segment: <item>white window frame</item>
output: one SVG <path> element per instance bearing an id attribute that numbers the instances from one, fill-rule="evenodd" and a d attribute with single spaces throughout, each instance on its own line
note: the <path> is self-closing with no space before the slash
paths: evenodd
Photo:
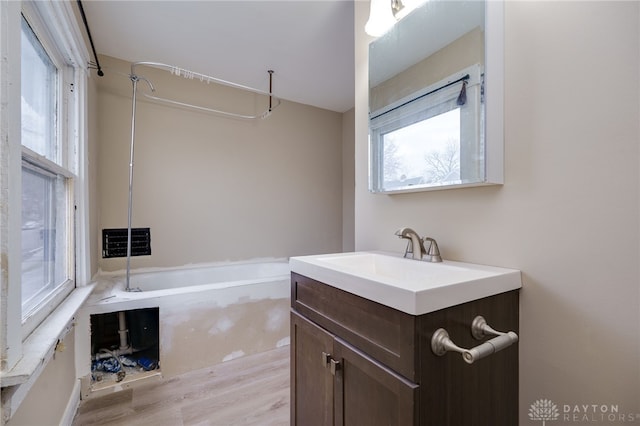
<path id="1" fill-rule="evenodd" d="M 55 158 L 48 159 L 26 147 L 22 144 L 22 166 L 29 164 L 52 174 L 63 176 L 65 180 L 66 215 L 65 226 L 66 242 L 65 253 L 66 263 L 65 268 L 68 279 L 34 307 L 26 312 L 22 311 L 22 335 L 24 339 L 64 300 L 75 287 L 74 273 L 75 269 L 73 215 L 75 203 L 75 195 L 73 187 L 77 177 L 75 170 L 77 162 L 75 156 L 76 151 L 75 147 L 76 143 L 70 136 L 70 130 L 75 120 L 75 110 L 76 98 L 73 85 L 75 69 L 63 59 L 63 55 L 51 34 L 51 30 L 47 26 L 38 10 L 30 3 L 24 3 L 22 10 L 22 15 L 49 57 L 57 71 L 56 89 L 56 148 Z"/>
<path id="2" fill-rule="evenodd" d="M 33 351 L 50 350 L 25 346 L 25 339 L 35 330 L 49 330 L 47 318 L 63 301 L 74 287 L 85 286 L 90 280 L 87 143 L 87 86 L 89 54 L 73 8 L 74 2 L 23 1 L 19 2 L 0 2 L 0 103 L 4 106 L 0 111 L 0 203 L 4 206 L 0 216 L 0 253 L 3 258 L 0 271 L 0 284 L 3 297 L 0 301 L 0 353 L 2 374 L 19 384 L 25 380 L 11 374 L 18 363 L 23 364 L 27 354 L 33 356 Z M 71 222 L 69 237 L 70 244 L 69 259 L 75 262 L 75 267 L 70 266 L 70 283 L 46 302 L 43 309 L 23 320 L 21 304 L 21 168 L 24 159 L 64 176 L 72 182 L 68 185 L 69 199 L 75 202 L 69 205 L 68 218 Z M 20 71 L 21 47 L 16 41 L 21 39 L 21 24 L 23 15 L 49 55 L 62 72 L 58 81 L 60 91 L 67 94 L 58 102 L 66 118 L 57 125 L 62 144 L 57 164 L 22 146 L 20 137 L 21 131 Z M 38 372 L 34 370 L 26 372 L 30 383 Z M 41 353 L 42 361 L 46 362 L 46 353 Z"/>
<path id="3" fill-rule="evenodd" d="M 370 126 L 370 158 L 369 191 L 375 193 L 384 193 L 405 192 L 428 189 L 438 184 L 420 184 L 412 186 L 386 186 L 384 178 L 384 135 L 457 108 L 456 101 L 463 83 L 446 86 L 467 75 L 467 100 L 464 107 L 466 111 L 461 113 L 461 127 L 460 166 L 471 176 L 461 176 L 461 180 L 443 183 L 447 186 L 474 182 L 483 177 L 484 167 L 484 136 L 481 130 L 483 123 L 481 91 L 483 74 L 481 64 L 475 64 L 451 75 L 446 78 L 407 96 L 381 109 L 371 113 Z"/>

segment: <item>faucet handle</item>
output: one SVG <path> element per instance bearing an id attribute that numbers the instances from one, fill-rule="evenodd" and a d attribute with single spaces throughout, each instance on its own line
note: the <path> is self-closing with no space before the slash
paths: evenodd
<path id="1" fill-rule="evenodd" d="M 404 258 L 412 258 L 414 249 L 412 240 L 408 238 L 407 239 L 407 245 L 405 249 Z"/>
<path id="2" fill-rule="evenodd" d="M 442 262 L 442 260 L 438 246 L 436 240 L 430 237 L 426 237 L 423 239 L 424 243 L 429 243 L 429 246 L 423 259 L 423 260 L 436 263 L 437 262 Z"/>

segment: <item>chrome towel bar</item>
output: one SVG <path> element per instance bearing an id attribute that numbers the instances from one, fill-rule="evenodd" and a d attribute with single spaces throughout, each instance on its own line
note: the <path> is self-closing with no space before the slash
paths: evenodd
<path id="1" fill-rule="evenodd" d="M 464 361 L 470 364 L 478 360 L 501 350 L 509 346 L 518 341 L 518 336 L 514 331 L 504 332 L 499 332 L 490 327 L 482 316 L 477 316 L 472 323 L 471 330 L 473 337 L 479 340 L 483 339 L 486 335 L 493 335 L 497 336 L 471 349 L 465 349 L 458 346 L 451 340 L 447 331 L 442 328 L 437 329 L 431 338 L 431 347 L 434 354 L 441 356 L 450 351 L 461 353 Z"/>

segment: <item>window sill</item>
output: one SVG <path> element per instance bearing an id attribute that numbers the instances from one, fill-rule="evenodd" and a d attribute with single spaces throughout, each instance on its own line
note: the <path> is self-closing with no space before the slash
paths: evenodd
<path id="1" fill-rule="evenodd" d="M 23 356 L 11 370 L 0 373 L 0 384 L 2 388 L 24 384 L 36 378 L 44 368 L 53 355 L 57 344 L 75 324 L 75 316 L 78 310 L 92 292 L 94 286 L 90 285 L 75 289 L 42 324 L 37 327 L 27 338 L 23 343 L 22 350 Z"/>

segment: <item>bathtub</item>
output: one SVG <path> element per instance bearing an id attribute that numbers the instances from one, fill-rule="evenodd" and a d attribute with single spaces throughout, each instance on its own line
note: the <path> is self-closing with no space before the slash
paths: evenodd
<path id="1" fill-rule="evenodd" d="M 290 271 L 287 259 L 275 260 L 196 265 L 178 268 L 132 270 L 130 277 L 130 287 L 139 291 L 125 291 L 125 274 L 121 271 L 117 273 L 100 273 L 94 281 L 95 288 L 76 318 L 80 329 L 90 330 L 90 315 L 148 308 L 158 308 L 159 328 L 160 365 L 163 377 L 170 377 L 250 354 L 266 351 L 289 344 Z M 79 367 L 83 376 L 90 376 L 90 336 L 79 335 L 79 351 L 86 352 L 86 363 Z"/>
<path id="2" fill-rule="evenodd" d="M 87 303 L 92 304 L 98 304 L 102 301 L 113 303 L 125 300 L 143 299 L 168 295 L 173 295 L 258 284 L 263 283 L 287 281 L 287 288 L 290 277 L 290 268 L 287 259 L 252 262 L 235 262 L 188 266 L 175 268 L 149 268 L 130 271 L 130 292 L 125 291 L 126 283 L 125 271 L 109 272 L 100 272 L 95 280 L 96 288 Z"/>
<path id="3" fill-rule="evenodd" d="M 172 289 L 182 289 L 186 291 L 200 291 L 210 286 L 217 288 L 246 285 L 258 282 L 264 282 L 281 279 L 289 279 L 290 269 L 287 261 L 272 262 L 222 264 L 181 268 L 177 269 L 155 270 L 148 272 L 135 272 L 130 275 L 130 287 L 136 291 L 148 292 Z"/>

